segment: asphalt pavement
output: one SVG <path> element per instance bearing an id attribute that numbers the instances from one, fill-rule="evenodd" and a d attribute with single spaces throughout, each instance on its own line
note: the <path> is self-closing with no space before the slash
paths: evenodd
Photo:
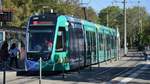
<path id="1" fill-rule="evenodd" d="M 121 57 L 118 61 L 114 60 L 108 61 L 109 62 L 100 63 L 100 67 L 97 66 L 99 65 L 93 65 L 91 70 L 90 67 L 88 67 L 84 69 L 80 70 L 80 74 L 78 71 L 67 73 L 65 74 L 65 78 L 63 78 L 62 74 L 57 75 L 53 76 L 43 76 L 42 79 L 42 84 L 150 84 L 150 60 L 145 61 L 144 58 L 144 57 L 141 52 L 129 52 L 127 56 Z M 7 71 L 6 74 L 6 84 L 39 84 L 39 76 L 16 76 L 16 72 L 14 71 Z M 0 84 L 4 83 L 3 82 L 3 72 L 0 72 Z"/>

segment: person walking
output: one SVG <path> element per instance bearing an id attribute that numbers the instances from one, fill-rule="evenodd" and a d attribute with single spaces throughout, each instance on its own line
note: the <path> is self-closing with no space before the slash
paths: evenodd
<path id="1" fill-rule="evenodd" d="M 1 61 L 3 69 L 6 69 L 8 61 L 9 55 L 8 49 L 8 45 L 7 41 L 4 41 L 0 50 L 0 53 Z"/>
<path id="2" fill-rule="evenodd" d="M 10 58 L 10 62 L 9 66 L 12 67 L 13 63 L 14 61 L 17 69 L 18 67 L 18 63 L 17 56 L 18 52 L 20 57 L 20 50 L 17 48 L 15 43 L 13 43 L 9 50 Z"/>
<path id="3" fill-rule="evenodd" d="M 145 46 L 143 51 L 144 59 L 146 62 L 148 60 L 148 56 L 146 47 Z"/>

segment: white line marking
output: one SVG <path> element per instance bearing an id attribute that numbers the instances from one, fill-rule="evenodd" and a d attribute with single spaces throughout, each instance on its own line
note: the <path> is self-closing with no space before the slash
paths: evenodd
<path id="1" fill-rule="evenodd" d="M 126 83 L 132 80 L 136 77 L 141 73 L 144 71 L 141 72 L 140 70 L 147 68 L 149 67 L 146 65 L 144 66 L 140 69 L 134 73 L 130 75 L 128 76 L 130 77 L 125 78 L 119 82 L 124 83 Z M 150 64 L 150 62 L 146 62 L 145 64 Z"/>

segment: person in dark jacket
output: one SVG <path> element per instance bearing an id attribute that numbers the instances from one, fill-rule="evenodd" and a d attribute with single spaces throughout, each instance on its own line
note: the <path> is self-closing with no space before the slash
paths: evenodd
<path id="1" fill-rule="evenodd" d="M 146 46 L 143 51 L 144 59 L 146 62 L 148 59 L 148 55 L 146 51 L 147 51 Z"/>
<path id="2" fill-rule="evenodd" d="M 2 64 L 4 65 L 2 66 L 6 68 L 8 59 L 9 58 L 8 45 L 7 41 L 4 41 L 0 50 L 0 55 Z"/>

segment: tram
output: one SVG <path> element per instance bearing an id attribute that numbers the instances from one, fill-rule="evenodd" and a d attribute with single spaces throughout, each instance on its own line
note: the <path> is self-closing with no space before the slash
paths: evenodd
<path id="1" fill-rule="evenodd" d="M 90 22 L 86 20 L 83 20 L 69 16 L 65 15 L 60 15 L 53 13 L 44 13 L 46 14 L 34 15 L 29 18 L 28 25 L 26 29 L 26 52 L 27 54 L 25 64 L 27 72 L 28 71 L 39 71 L 40 66 L 39 62 L 40 56 L 42 59 L 42 71 L 60 71 L 64 70 L 66 71 L 88 66 L 95 64 L 113 59 L 117 57 L 117 44 L 119 37 L 119 32 L 115 29 L 100 25 Z"/>

